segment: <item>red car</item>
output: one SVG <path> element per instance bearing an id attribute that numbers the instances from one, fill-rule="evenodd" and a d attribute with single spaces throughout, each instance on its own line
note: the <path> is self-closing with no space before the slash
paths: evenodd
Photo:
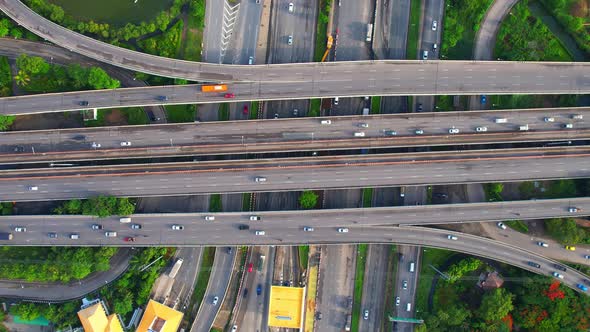
<path id="1" fill-rule="evenodd" d="M 253 270 L 253 263 L 249 263 L 248 268 L 248 272 L 252 272 Z"/>
<path id="2" fill-rule="evenodd" d="M 124 240 L 126 242 L 135 242 L 135 238 L 133 237 L 125 237 Z"/>
<path id="3" fill-rule="evenodd" d="M 244 105 L 243 110 L 243 114 L 246 115 L 249 113 L 248 105 Z"/>
<path id="4" fill-rule="evenodd" d="M 233 98 L 236 96 L 232 93 L 227 93 L 223 96 L 226 98 Z"/>

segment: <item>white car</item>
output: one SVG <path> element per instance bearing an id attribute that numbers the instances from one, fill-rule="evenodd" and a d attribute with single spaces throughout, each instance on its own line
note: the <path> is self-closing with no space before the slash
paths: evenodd
<path id="1" fill-rule="evenodd" d="M 209 215 L 207 216 L 206 216 L 203 218 L 207 221 L 213 221 L 215 220 L 215 216 Z"/>
<path id="2" fill-rule="evenodd" d="M 397 298 L 396 296 L 395 302 L 396 306 L 399 306 L 401 302 L 401 300 L 399 296 Z"/>
<path id="3" fill-rule="evenodd" d="M 564 276 L 563 275 L 556 272 L 553 272 L 552 275 L 557 278 L 562 279 L 564 279 Z"/>
<path id="4" fill-rule="evenodd" d="M 450 240 L 458 240 L 458 237 L 453 235 L 449 235 L 446 237 Z"/>
<path id="5" fill-rule="evenodd" d="M 498 227 L 504 230 L 508 229 L 507 228 L 507 226 L 501 222 L 498 222 L 497 225 Z"/>
<path id="6" fill-rule="evenodd" d="M 267 180 L 267 178 L 265 177 L 256 177 L 255 180 L 255 182 L 266 182 Z"/>
<path id="7" fill-rule="evenodd" d="M 448 130 L 449 134 L 457 134 L 461 131 L 457 128 L 451 128 Z"/>
<path id="8" fill-rule="evenodd" d="M 256 215 L 251 215 L 249 218 L 250 221 L 257 221 L 261 220 L 261 217 Z"/>
<path id="9" fill-rule="evenodd" d="M 545 117 L 544 120 L 544 122 L 553 122 L 556 120 L 552 117 Z"/>
<path id="10" fill-rule="evenodd" d="M 16 227 L 15 227 L 14 231 L 17 232 L 25 232 L 27 231 L 26 227 L 18 226 Z"/>
<path id="11" fill-rule="evenodd" d="M 423 135 L 424 133 L 425 132 L 421 129 L 416 129 L 415 132 L 416 135 Z"/>
<path id="12" fill-rule="evenodd" d="M 93 142 L 92 144 L 92 148 L 100 148 L 101 146 L 101 144 L 99 143 Z"/>
<path id="13" fill-rule="evenodd" d="M 487 132 L 488 128 L 484 126 L 480 127 L 476 127 L 476 132 Z"/>
<path id="14" fill-rule="evenodd" d="M 573 128 L 573 124 L 569 123 L 565 124 L 564 123 L 563 128 L 569 129 L 572 129 Z"/>
<path id="15" fill-rule="evenodd" d="M 575 207 L 569 207 L 568 210 L 568 212 L 573 213 L 579 212 L 579 209 Z"/>
<path id="16" fill-rule="evenodd" d="M 304 228 L 303 226 L 303 231 L 308 232 L 313 232 L 314 230 L 314 228 L 313 227 L 305 226 Z"/>
<path id="17" fill-rule="evenodd" d="M 363 318 L 364 320 L 368 320 L 369 316 L 369 310 L 365 309 L 367 310 L 364 310 Z"/>
<path id="18" fill-rule="evenodd" d="M 216 295 L 213 299 L 212 303 L 214 306 L 218 304 L 218 301 L 219 299 Z"/>
<path id="19" fill-rule="evenodd" d="M 172 230 L 184 230 L 184 226 L 180 225 L 172 225 Z"/>
<path id="20" fill-rule="evenodd" d="M 432 30 L 435 31 L 437 30 L 437 22 L 435 19 L 432 23 Z"/>
<path id="21" fill-rule="evenodd" d="M 348 233 L 349 231 L 349 229 L 347 228 L 338 228 L 338 232 L 341 233 Z"/>
<path id="22" fill-rule="evenodd" d="M 232 330 L 231 328 L 231 332 L 236 332 L 238 327 L 236 326 L 238 325 L 233 325 Z"/>
<path id="23" fill-rule="evenodd" d="M 545 248 L 549 247 L 547 243 L 539 241 L 537 243 L 538 246 L 545 247 Z"/>
<path id="24" fill-rule="evenodd" d="M 331 120 L 321 120 L 321 124 L 324 125 L 330 125 L 332 123 Z"/>
<path id="25" fill-rule="evenodd" d="M 358 125 L 362 128 L 368 128 L 369 126 L 369 124 L 367 123 L 361 123 Z"/>
<path id="26" fill-rule="evenodd" d="M 290 35 L 288 37 L 288 45 L 292 45 L 293 43 L 293 37 L 294 36 Z"/>
<path id="27" fill-rule="evenodd" d="M 289 13 L 293 13 L 294 11 L 294 5 L 293 3 L 289 3 L 288 8 Z"/>
<path id="28" fill-rule="evenodd" d="M 38 186 L 29 186 L 28 189 L 30 191 L 38 191 Z"/>
<path id="29" fill-rule="evenodd" d="M 259 231 L 255 231 L 255 235 L 259 236 L 263 236 L 265 235 L 265 231 L 261 230 L 257 230 Z"/>
<path id="30" fill-rule="evenodd" d="M 131 146 L 131 142 L 127 141 L 122 141 L 124 142 L 120 142 L 120 144 L 122 147 L 126 147 Z"/>

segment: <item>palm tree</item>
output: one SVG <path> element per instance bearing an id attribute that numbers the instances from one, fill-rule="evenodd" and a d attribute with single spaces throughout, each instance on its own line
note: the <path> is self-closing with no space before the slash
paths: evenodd
<path id="1" fill-rule="evenodd" d="M 20 69 L 15 77 L 14 75 L 14 78 L 17 84 L 18 85 L 23 87 L 27 85 L 30 81 L 30 76 L 25 72 L 21 70 Z"/>

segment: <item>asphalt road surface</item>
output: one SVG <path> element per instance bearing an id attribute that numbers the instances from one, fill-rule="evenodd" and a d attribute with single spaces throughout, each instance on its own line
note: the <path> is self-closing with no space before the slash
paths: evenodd
<path id="1" fill-rule="evenodd" d="M 574 148 L 558 148 L 469 151 L 441 153 L 431 153 L 296 158 L 283 159 L 235 160 L 224 162 L 206 162 L 163 164 L 145 164 L 129 166 L 103 167 L 98 166 L 51 169 L 5 170 L 0 177 L 0 196 L 3 201 L 27 201 L 84 198 L 99 194 L 106 195 L 140 197 L 208 193 L 235 193 L 303 190 L 307 189 L 385 187 L 404 185 L 429 185 L 572 178 L 590 177 L 589 155 L 585 147 Z M 262 182 L 255 180 L 262 177 L 267 180 Z"/>
<path id="2" fill-rule="evenodd" d="M 368 319 L 361 319 L 359 322 L 359 332 L 366 332 L 379 331 L 383 323 L 385 298 L 392 295 L 385 293 L 386 280 L 387 276 L 388 259 L 391 254 L 391 247 L 387 245 L 376 244 L 368 245 L 367 252 L 366 263 L 361 303 L 361 316 L 362 318 L 365 310 L 369 311 Z"/>

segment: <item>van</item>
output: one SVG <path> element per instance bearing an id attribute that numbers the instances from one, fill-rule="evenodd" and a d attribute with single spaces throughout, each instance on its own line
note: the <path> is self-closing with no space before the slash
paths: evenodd
<path id="1" fill-rule="evenodd" d="M 116 237 L 117 235 L 117 233 L 112 231 L 107 231 L 106 233 L 105 231 L 105 236 L 108 237 Z"/>
<path id="2" fill-rule="evenodd" d="M 119 221 L 122 223 L 129 223 L 131 222 L 131 218 L 129 217 L 121 217 Z"/>
<path id="3" fill-rule="evenodd" d="M 434 43 L 433 46 L 433 51 L 436 51 L 437 49 L 437 43 Z"/>
<path id="4" fill-rule="evenodd" d="M 321 120 L 321 124 L 324 125 L 330 125 L 332 123 L 331 120 Z"/>
<path id="5" fill-rule="evenodd" d="M 520 131 L 528 131 L 529 129 L 528 124 L 524 125 L 520 125 L 519 128 Z"/>
<path id="6" fill-rule="evenodd" d="M 409 269 L 410 272 L 415 272 L 415 264 L 414 262 L 410 262 Z"/>
<path id="7" fill-rule="evenodd" d="M 506 123 L 507 121 L 507 119 L 505 118 L 496 118 L 495 121 L 495 123 Z"/>
<path id="8" fill-rule="evenodd" d="M 408 312 L 412 311 L 411 310 L 411 305 L 412 307 L 411 303 L 407 303 L 406 310 Z"/>
<path id="9" fill-rule="evenodd" d="M 363 132 L 355 132 L 354 135 L 354 137 L 364 137 L 365 135 L 365 133 Z"/>

